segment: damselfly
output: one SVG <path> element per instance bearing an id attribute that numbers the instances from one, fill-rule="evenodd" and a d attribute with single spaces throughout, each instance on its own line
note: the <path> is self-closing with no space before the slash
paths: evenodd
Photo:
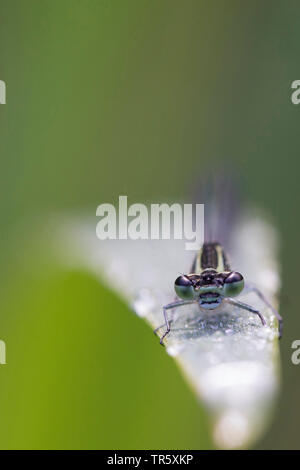
<path id="1" fill-rule="evenodd" d="M 159 340 L 161 344 L 170 331 L 170 321 L 167 314 L 169 310 L 189 304 L 198 304 L 200 311 L 209 313 L 224 304 L 229 304 L 257 315 L 264 327 L 266 323 L 265 318 L 259 310 L 237 299 L 244 289 L 257 295 L 262 302 L 272 311 L 278 320 L 279 338 L 282 336 L 283 322 L 282 318 L 257 286 L 244 282 L 244 276 L 236 271 L 232 271 L 225 251 L 224 243 L 227 247 L 230 236 L 230 232 L 235 224 L 241 209 L 239 192 L 237 183 L 232 176 L 220 173 L 206 183 L 202 182 L 202 189 L 196 198 L 203 198 L 206 209 L 205 240 L 194 260 L 189 274 L 180 275 L 175 281 L 174 287 L 177 296 L 175 301 L 164 306 L 163 312 L 166 330 Z M 212 241 L 214 237 L 218 242 Z"/>
<path id="2" fill-rule="evenodd" d="M 199 306 L 200 310 L 214 310 L 222 304 L 227 303 L 231 304 L 239 308 L 255 314 L 259 317 L 263 326 L 267 324 L 260 311 L 243 302 L 233 298 L 238 296 L 243 290 L 245 285 L 243 275 L 236 271 L 231 271 L 225 251 L 219 243 L 215 242 L 204 243 L 196 256 L 191 269 L 191 273 L 179 276 L 175 281 L 174 288 L 178 298 L 173 302 L 164 306 L 163 311 L 166 330 L 159 340 L 161 344 L 170 331 L 170 321 L 168 318 L 167 311 L 174 308 L 195 303 Z M 278 320 L 279 328 L 279 339 L 282 335 L 283 320 L 277 311 L 268 301 L 260 290 L 256 287 L 251 285 L 247 285 L 248 290 L 252 291 L 271 309 Z"/>

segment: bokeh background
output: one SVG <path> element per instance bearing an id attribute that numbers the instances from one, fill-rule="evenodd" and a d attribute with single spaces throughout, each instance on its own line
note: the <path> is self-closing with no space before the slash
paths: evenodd
<path id="1" fill-rule="evenodd" d="M 76 214 L 83 211 L 93 216 L 99 203 L 115 201 L 119 194 L 127 194 L 131 201 L 178 200 L 185 194 L 196 171 L 204 176 L 209 169 L 233 164 L 244 174 L 246 197 L 272 214 L 281 235 L 281 258 L 283 286 L 282 313 L 285 318 L 285 331 L 281 346 L 283 369 L 283 386 L 274 420 L 257 448 L 300 448 L 299 427 L 300 366 L 291 364 L 291 342 L 300 338 L 300 319 L 298 302 L 299 256 L 299 130 L 300 108 L 291 103 L 291 82 L 299 78 L 300 6 L 299 1 L 170 0 L 0 0 L 0 78 L 7 84 L 7 104 L 0 107 L 1 199 L 0 338 L 7 343 L 7 365 L 0 365 L 0 448 L 94 448 L 123 449 L 138 448 L 213 449 L 206 415 L 185 383 L 171 358 L 166 355 L 149 329 L 117 297 L 87 272 L 71 269 L 56 261 L 46 240 L 53 214 Z M 181 414 L 174 413 L 180 403 Z"/>

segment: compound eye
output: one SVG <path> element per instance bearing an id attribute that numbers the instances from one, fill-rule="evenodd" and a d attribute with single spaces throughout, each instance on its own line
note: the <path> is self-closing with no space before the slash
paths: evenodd
<path id="1" fill-rule="evenodd" d="M 240 294 L 244 287 L 244 281 L 243 277 L 240 273 L 236 272 L 231 272 L 227 277 L 225 280 L 224 285 L 224 295 L 227 297 L 234 297 Z"/>
<path id="2" fill-rule="evenodd" d="M 176 279 L 174 287 L 177 296 L 184 300 L 190 300 L 194 299 L 195 295 L 193 284 L 187 276 L 181 276 Z"/>

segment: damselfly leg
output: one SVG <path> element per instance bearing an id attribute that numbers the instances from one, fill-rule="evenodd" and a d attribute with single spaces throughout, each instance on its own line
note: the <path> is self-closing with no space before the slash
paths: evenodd
<path id="1" fill-rule="evenodd" d="M 181 301 L 176 301 L 169 304 L 163 307 L 163 313 L 165 322 L 163 326 L 166 326 L 166 332 L 161 336 L 160 340 L 160 344 L 163 345 L 163 341 L 165 337 L 169 334 L 170 330 L 170 320 L 168 319 L 167 310 L 168 310 L 181 306 L 197 303 L 197 301 L 193 300 L 183 300 Z M 160 327 L 155 330 L 156 332 Z"/>
<path id="2" fill-rule="evenodd" d="M 230 298 L 228 298 L 224 299 L 224 303 L 225 302 L 238 307 L 240 308 L 256 314 L 258 315 L 261 320 L 263 326 L 264 325 L 265 327 L 266 323 L 266 322 L 262 314 L 256 309 L 255 309 L 247 304 L 244 303 Z"/>
<path id="3" fill-rule="evenodd" d="M 259 289 L 255 286 L 247 283 L 245 287 L 248 291 L 253 292 L 264 302 L 267 307 L 271 309 L 278 321 L 279 339 L 282 337 L 283 329 L 283 320 L 279 313 L 278 312 L 270 303 Z"/>

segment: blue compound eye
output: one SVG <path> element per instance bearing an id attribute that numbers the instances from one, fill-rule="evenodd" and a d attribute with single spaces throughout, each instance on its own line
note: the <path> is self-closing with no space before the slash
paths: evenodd
<path id="1" fill-rule="evenodd" d="M 240 294 L 244 287 L 244 281 L 243 277 L 240 273 L 236 272 L 231 272 L 227 277 L 225 280 L 224 285 L 224 293 L 225 297 L 234 297 Z"/>
<path id="2" fill-rule="evenodd" d="M 174 287 L 175 291 L 178 296 L 179 297 L 184 300 L 191 300 L 195 298 L 195 291 L 193 285 L 193 284 L 187 276 L 181 276 L 176 279 Z"/>

